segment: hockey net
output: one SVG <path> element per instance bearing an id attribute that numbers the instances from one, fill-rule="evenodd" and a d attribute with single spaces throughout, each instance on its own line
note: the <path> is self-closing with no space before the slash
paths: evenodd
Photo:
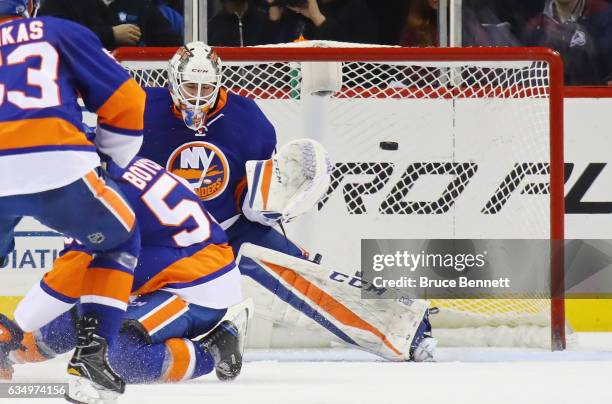
<path id="1" fill-rule="evenodd" d="M 289 233 L 310 251 L 322 253 L 326 265 L 337 269 L 357 284 L 360 240 L 367 238 L 550 239 L 563 240 L 562 73 L 558 56 L 550 50 L 532 48 L 422 49 L 359 47 L 344 44 L 308 43 L 284 46 L 216 49 L 223 62 L 223 84 L 228 90 L 255 100 L 276 128 L 279 144 L 298 137 L 311 137 L 320 140 L 330 152 L 335 164 L 331 187 L 316 211 L 289 227 Z M 442 312 L 432 318 L 437 335 L 447 345 L 532 346 L 564 347 L 564 315 L 562 290 L 554 290 L 554 300 L 547 294 L 518 299 L 452 299 L 432 301 Z M 166 86 L 167 61 L 175 50 L 160 48 L 120 49 L 116 56 L 142 86 Z M 540 270 L 551 272 L 551 284 L 563 276 L 557 264 Z"/>

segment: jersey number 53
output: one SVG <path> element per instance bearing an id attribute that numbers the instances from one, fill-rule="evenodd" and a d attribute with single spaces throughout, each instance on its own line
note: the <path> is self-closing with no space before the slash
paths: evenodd
<path id="1" fill-rule="evenodd" d="M 37 109 L 53 107 L 60 105 L 60 90 L 57 83 L 58 75 L 58 67 L 59 57 L 55 48 L 49 42 L 36 42 L 22 45 L 16 48 L 6 55 L 6 67 L 24 63 L 30 58 L 40 58 L 40 68 L 27 67 L 26 76 L 26 83 L 15 83 L 14 86 L 18 86 L 23 90 L 14 90 L 6 91 L 5 84 L 0 82 L 0 107 L 6 98 L 9 102 L 22 109 Z M 25 86 L 38 87 L 40 92 L 40 97 L 27 96 L 25 90 Z M 3 55 L 0 54 L 0 68 L 3 64 Z"/>

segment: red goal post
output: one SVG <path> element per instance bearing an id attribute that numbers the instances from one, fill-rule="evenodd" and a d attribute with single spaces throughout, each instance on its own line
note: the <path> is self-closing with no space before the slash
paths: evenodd
<path id="1" fill-rule="evenodd" d="M 374 231 L 358 233 L 359 238 L 385 238 L 384 229 L 389 228 L 388 238 L 400 238 L 403 232 L 396 227 L 398 220 L 413 219 L 404 238 L 412 238 L 429 230 L 422 217 L 429 217 L 437 230 L 449 225 L 449 230 L 423 236 L 448 236 L 494 238 L 522 238 L 521 225 L 527 230 L 525 238 L 547 238 L 551 240 L 550 295 L 550 346 L 554 349 L 565 349 L 564 275 L 563 270 L 564 209 L 563 108 L 563 66 L 558 53 L 546 48 L 406 48 L 317 43 L 313 46 L 306 44 L 280 46 L 215 49 L 224 63 L 225 85 L 229 90 L 256 100 L 276 127 L 281 141 L 291 138 L 296 125 L 308 127 L 298 135 L 312 133 L 330 147 L 339 173 L 332 185 L 339 189 L 348 175 L 375 180 L 369 183 L 344 184 L 344 202 L 335 194 L 320 212 L 333 211 L 334 225 L 355 229 L 369 226 Z M 549 179 L 549 189 L 539 192 L 547 197 L 546 208 L 538 207 L 523 218 L 500 221 L 484 219 L 467 208 L 460 214 L 459 201 L 417 204 L 417 210 L 406 210 L 406 203 L 398 198 L 384 201 L 376 211 L 368 197 L 388 189 L 393 181 L 378 175 L 391 167 L 382 160 L 387 156 L 372 149 L 375 140 L 400 140 L 401 151 L 407 139 L 394 131 L 398 125 L 412 134 L 443 121 L 451 126 L 440 126 L 436 136 L 448 129 L 459 144 L 459 136 L 468 133 L 466 142 L 478 142 L 485 136 L 475 137 L 481 129 L 471 121 L 484 121 L 483 126 L 503 131 L 509 126 L 515 129 L 508 154 L 546 162 L 548 166 L 530 174 L 545 174 Z M 142 85 L 165 86 L 166 61 L 174 54 L 175 48 L 119 48 L 114 55 Z M 348 243 L 339 250 L 337 259 L 330 253 L 334 265 L 343 264 L 352 248 Z M 395 167 L 416 156 L 402 154 L 390 163 Z M 449 153 L 418 149 L 433 160 Z M 347 145 L 364 158 L 363 163 L 351 163 L 357 156 L 345 150 Z M 462 200 L 466 200 L 467 179 L 458 189 Z M 479 157 L 485 159 L 486 149 L 495 147 L 483 141 Z M 482 223 L 482 234 L 469 228 L 472 223 Z M 427 135 L 415 135 L 417 144 L 426 143 Z M 455 218 L 452 224 L 438 219 L 451 215 Z M 495 310 L 494 317 L 505 316 L 505 309 Z M 473 161 L 472 151 L 463 150 L 467 160 Z M 440 105 L 447 113 L 441 113 L 429 104 Z M 471 221 L 466 225 L 455 225 L 465 217 Z M 414 123 L 414 117 L 423 117 L 425 124 Z M 375 100 L 384 100 L 384 106 L 374 106 Z M 331 236 L 321 243 L 338 242 Z M 538 155 L 530 149 L 547 149 Z M 497 201 L 500 210 L 508 200 Z M 304 239 L 306 247 L 316 236 Z M 400 100 L 406 104 L 397 106 L 392 100 Z M 516 206 L 516 213 L 521 211 L 524 206 Z M 457 171 L 443 173 L 458 176 Z M 392 213 L 394 221 L 386 221 Z M 348 122 L 339 122 L 345 116 Z M 360 134 L 371 129 L 372 133 Z"/>

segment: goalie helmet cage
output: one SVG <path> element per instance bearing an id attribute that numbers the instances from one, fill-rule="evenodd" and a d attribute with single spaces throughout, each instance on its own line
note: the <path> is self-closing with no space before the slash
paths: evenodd
<path id="1" fill-rule="evenodd" d="M 330 43 L 312 46 L 302 43 L 265 47 L 215 49 L 223 62 L 223 84 L 228 90 L 255 100 L 276 128 L 279 144 L 296 137 L 314 137 L 328 148 L 335 164 L 331 188 L 316 212 L 296 224 L 300 236 L 299 241 L 329 260 L 333 268 L 359 268 L 357 240 L 364 238 L 399 238 L 550 239 L 550 296 L 534 296 L 528 299 L 457 299 L 432 302 L 446 312 L 450 324 L 435 324 L 437 328 L 449 328 L 450 333 L 467 332 L 467 337 L 450 344 L 467 346 L 474 337 L 484 340 L 476 345 L 544 346 L 530 341 L 533 336 L 505 341 L 502 336 L 518 328 L 545 330 L 545 344 L 555 350 L 565 349 L 564 274 L 563 69 L 559 54 L 546 48 L 399 48 Z M 142 86 L 166 86 L 167 63 L 176 48 L 120 48 L 114 54 Z M 446 187 L 423 186 L 426 176 L 454 178 Z M 530 176 L 542 176 L 550 181 L 522 185 L 521 181 Z M 475 337 L 474 328 L 481 328 L 485 336 Z M 342 236 L 324 228 L 344 229 Z M 493 335 L 502 335 L 501 342 L 490 341 Z"/>

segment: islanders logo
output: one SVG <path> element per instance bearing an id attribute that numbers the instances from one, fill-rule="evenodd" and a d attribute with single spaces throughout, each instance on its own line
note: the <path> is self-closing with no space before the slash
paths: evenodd
<path id="1" fill-rule="evenodd" d="M 168 171 L 188 181 L 191 185 L 195 193 L 204 201 L 213 199 L 222 193 L 225 189 L 229 181 L 230 173 L 229 165 L 226 157 L 219 148 L 207 142 L 198 141 L 183 144 L 174 150 L 169 157 L 166 167 Z"/>

